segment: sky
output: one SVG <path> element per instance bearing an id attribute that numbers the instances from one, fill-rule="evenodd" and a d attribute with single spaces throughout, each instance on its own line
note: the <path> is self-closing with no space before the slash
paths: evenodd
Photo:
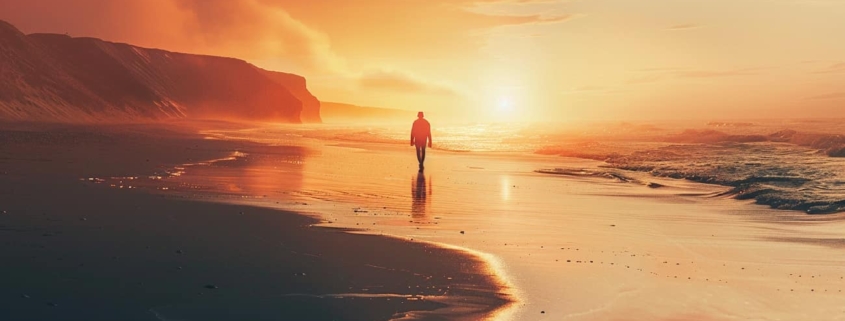
<path id="1" fill-rule="evenodd" d="M 426 111 L 428 115 L 483 121 L 546 121 L 699 119 L 820 118 L 845 117 L 845 0 L 328 0 L 0 0 L 0 17 L 27 33 L 47 32 L 86 36 L 175 51 L 237 57 L 267 69 L 297 73 L 307 78 L 309 89 L 321 100 L 372 106 Z"/>

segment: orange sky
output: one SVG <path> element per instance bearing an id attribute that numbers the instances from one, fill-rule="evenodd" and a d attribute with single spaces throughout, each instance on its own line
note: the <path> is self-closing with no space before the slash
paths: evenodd
<path id="1" fill-rule="evenodd" d="M 310 88 L 321 100 L 426 111 L 434 118 L 460 114 L 467 120 L 632 120 L 680 118 L 845 117 L 845 1 L 835 0 L 358 0 L 74 0 L 0 0 L 0 19 L 7 20 L 26 32 L 52 32 L 94 37 L 178 51 L 240 57 L 265 68 L 306 75 Z"/>

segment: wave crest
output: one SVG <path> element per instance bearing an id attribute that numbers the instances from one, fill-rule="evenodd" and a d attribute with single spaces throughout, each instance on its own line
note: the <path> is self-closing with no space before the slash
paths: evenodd
<path id="1" fill-rule="evenodd" d="M 724 194 L 743 200 L 749 200 L 778 209 L 799 210 L 812 214 L 832 213 L 845 211 L 845 162 L 845 137 L 837 134 L 801 132 L 789 129 L 777 131 L 770 134 L 731 134 L 710 129 L 701 130 L 689 129 L 678 134 L 666 136 L 650 143 L 624 141 L 575 143 L 564 146 L 551 146 L 540 149 L 536 153 L 605 161 L 607 167 L 613 169 L 648 173 L 654 176 L 688 180 L 698 182 L 733 187 Z"/>

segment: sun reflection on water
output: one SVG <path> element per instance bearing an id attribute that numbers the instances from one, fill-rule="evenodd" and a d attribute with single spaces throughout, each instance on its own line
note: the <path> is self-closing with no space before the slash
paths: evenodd
<path id="1" fill-rule="evenodd" d="M 509 176 L 505 175 L 503 175 L 500 179 L 501 197 L 503 201 L 509 201 L 511 197 L 511 182 Z"/>

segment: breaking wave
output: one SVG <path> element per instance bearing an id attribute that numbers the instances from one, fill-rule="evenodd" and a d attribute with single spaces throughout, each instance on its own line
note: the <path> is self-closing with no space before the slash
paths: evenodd
<path id="1" fill-rule="evenodd" d="M 845 136 L 837 134 L 801 132 L 789 129 L 779 130 L 769 134 L 743 133 L 727 133 L 708 129 L 700 130 L 690 129 L 650 142 L 635 142 L 593 141 L 546 147 L 536 151 L 540 154 L 591 159 L 605 162 L 604 168 L 648 173 L 654 176 L 689 180 L 697 182 L 733 187 L 725 194 L 741 200 L 753 200 L 758 204 L 767 205 L 775 209 L 798 210 L 811 214 L 825 214 L 845 211 L 845 158 Z"/>

